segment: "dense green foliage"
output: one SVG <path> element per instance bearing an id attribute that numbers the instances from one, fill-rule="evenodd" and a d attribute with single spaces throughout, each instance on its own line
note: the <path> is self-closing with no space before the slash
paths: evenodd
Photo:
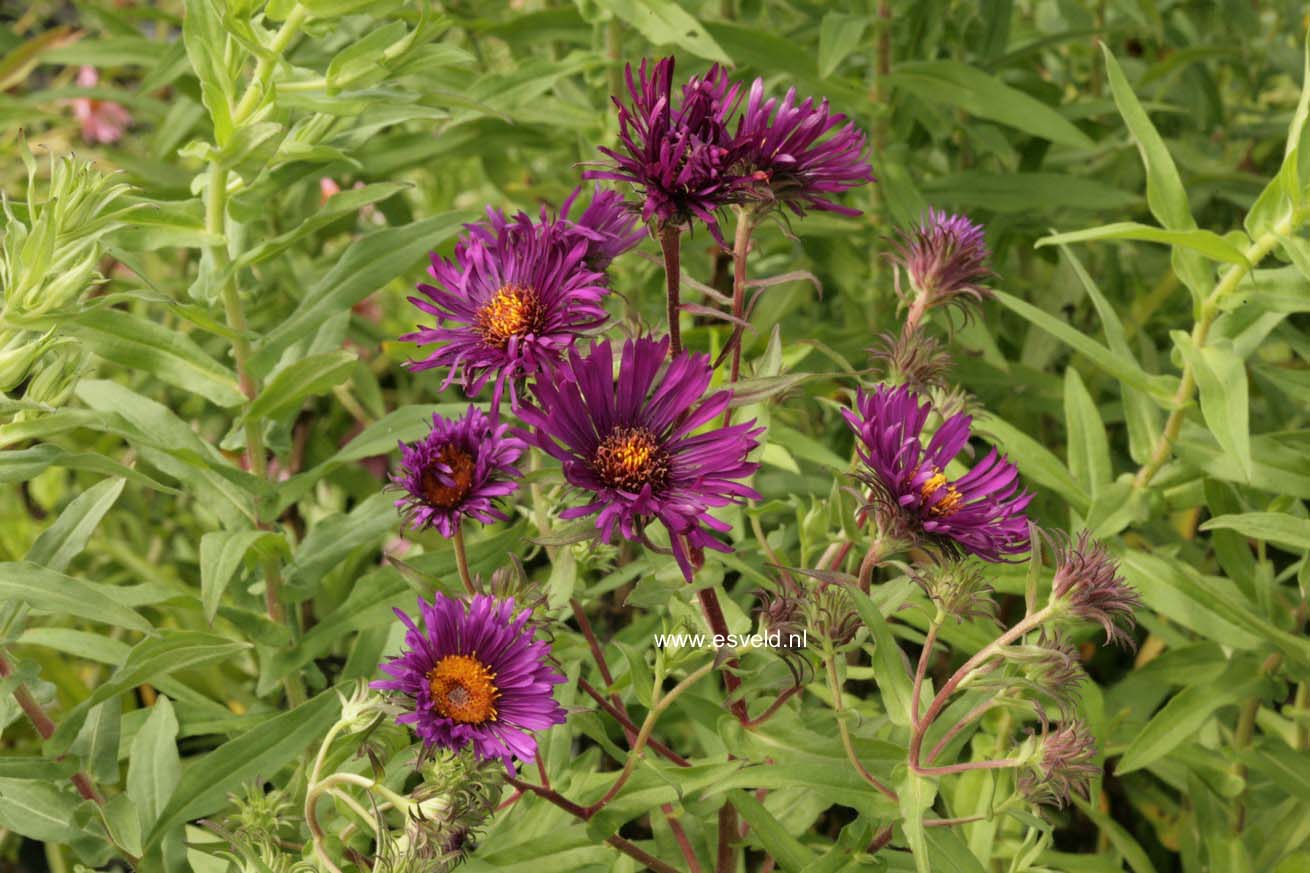
<path id="1" fill-rule="evenodd" d="M 565 682 L 556 692 L 570 719 L 540 735 L 541 759 L 518 776 L 583 805 L 603 799 L 647 720 L 652 741 L 620 792 L 585 820 L 532 790 L 479 825 L 468 871 L 636 870 L 651 862 L 682 871 L 1310 871 L 1310 238 L 1310 60 L 1301 3 L 1008 0 L 464 0 L 172 0 L 0 3 L 0 481 L 0 858 L 57 870 L 139 862 L 139 870 L 314 869 L 426 869 L 397 810 L 457 795 L 476 811 L 516 796 L 497 771 L 441 758 L 416 772 L 414 739 L 354 693 L 404 636 L 391 610 L 460 586 L 455 551 L 437 532 L 406 532 L 385 484 L 405 441 L 468 404 L 441 372 L 406 372 L 417 311 L 406 302 L 432 250 L 445 254 L 483 209 L 557 207 L 619 131 L 609 94 L 623 94 L 623 64 L 674 52 L 685 73 L 723 62 L 736 80 L 823 96 L 869 133 L 876 183 L 843 196 L 861 217 L 816 213 L 756 229 L 748 270 L 763 290 L 749 320 L 734 418 L 768 427 L 753 483 L 764 499 L 722 510 L 734 553 L 710 554 L 692 586 L 667 556 L 637 543 L 593 545 L 556 463 L 535 458 L 505 524 L 468 527 L 469 567 L 485 580 L 532 587 Z M 933 311 L 927 328 L 956 361 L 939 403 L 968 403 L 979 456 L 993 443 L 1019 466 L 1037 524 L 1104 540 L 1142 601 L 1133 651 L 1106 646 L 1099 628 L 1080 624 L 1072 636 L 1087 674 L 1075 701 L 1099 748 L 1090 796 L 1060 809 L 1008 802 L 1016 781 L 1001 768 L 932 775 L 907 770 L 913 670 L 936 610 L 909 577 L 918 552 L 884 561 L 834 609 L 859 617 L 854 637 L 783 660 L 770 651 L 739 651 L 740 690 L 758 724 L 745 724 L 727 704 L 724 673 L 707 652 L 655 648 L 653 634 L 704 629 L 695 591 L 717 591 L 731 629 L 747 632 L 784 575 L 848 585 L 868 548 L 843 407 L 887 372 L 869 350 L 903 323 L 891 243 L 931 205 L 964 212 L 987 229 L 996 297 L 967 311 Z M 716 315 L 733 289 L 733 257 L 699 227 L 683 241 L 683 343 L 717 357 L 734 326 Z M 650 239 L 610 267 L 615 334 L 665 330 L 665 272 Z M 979 720 L 951 750 L 959 763 L 1020 753 L 1042 729 L 1030 710 L 1002 709 Z M 987 569 L 1006 628 L 1052 586 L 1049 556 Z M 992 622 L 943 623 L 923 679 L 930 693 L 998 635 Z M 104 112 L 109 102 L 131 115 L 122 136 L 95 142 L 77 112 Z M 852 759 L 895 788 L 896 803 L 874 789 Z"/>

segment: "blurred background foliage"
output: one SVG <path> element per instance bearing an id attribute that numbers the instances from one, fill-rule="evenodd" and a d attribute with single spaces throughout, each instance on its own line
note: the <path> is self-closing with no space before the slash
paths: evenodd
<path id="1" fill-rule="evenodd" d="M 856 220 L 818 214 L 756 233 L 755 276 L 810 271 L 819 282 L 783 282 L 763 295 L 745 342 L 759 372 L 808 374 L 758 412 L 771 425 L 759 511 L 777 551 L 811 562 L 843 524 L 831 469 L 845 470 L 851 442 L 837 412 L 838 389 L 870 366 L 867 350 L 899 317 L 887 255 L 894 232 L 931 205 L 965 211 L 987 228 L 999 288 L 1100 343 L 1108 309 L 1119 314 L 1118 340 L 1149 374 L 1177 372 L 1169 331 L 1191 326 L 1195 304 L 1172 270 L 1168 247 L 1124 242 L 1035 247 L 1048 234 L 1149 217 L 1143 164 L 1108 87 L 1102 43 L 1112 52 L 1175 160 L 1197 224 L 1222 235 L 1241 228 L 1247 210 L 1282 164 L 1287 130 L 1301 92 L 1306 7 L 1300 2 L 801 0 L 476 0 L 425 5 L 404 0 L 317 0 L 270 103 L 253 110 L 235 138 L 214 133 L 200 67 L 250 76 L 243 50 L 187 52 L 181 3 L 0 1 L 0 180 L 13 220 L 31 224 L 54 157 L 73 152 L 132 188 L 117 203 L 131 210 L 94 232 L 101 281 L 54 313 L 5 313 L 17 349 L 54 334 L 9 385 L 0 434 L 0 558 L 30 561 L 41 532 L 106 474 L 132 480 L 97 514 L 68 571 L 132 593 L 124 602 L 178 628 L 232 627 L 261 650 L 155 682 L 123 717 L 124 750 L 158 689 L 179 705 L 183 759 L 259 723 L 281 678 L 303 669 L 312 692 L 337 679 L 370 675 L 389 638 L 388 609 L 413 599 L 400 571 L 378 564 L 380 549 L 402 552 L 388 496 L 377 497 L 394 441 L 421 433 L 421 410 L 458 410 L 464 398 L 400 367 L 415 351 L 395 339 L 416 321 L 406 301 L 430 247 L 448 253 L 459 225 L 484 209 L 559 205 L 617 129 L 608 95 L 623 88 L 622 64 L 674 51 L 684 72 L 725 62 L 739 81 L 762 75 L 772 90 L 822 95 L 870 132 L 878 184 L 846 198 L 866 211 Z M 1056 842 L 1039 864 L 1057 870 L 1310 870 L 1310 758 L 1229 754 L 1242 701 L 1211 691 L 1237 682 L 1229 633 L 1258 664 L 1265 647 L 1235 633 L 1218 586 L 1235 587 L 1263 623 L 1303 635 L 1293 611 L 1298 552 L 1197 529 L 1208 516 L 1254 510 L 1293 511 L 1309 495 L 1306 279 L 1283 268 L 1256 277 L 1271 293 L 1226 317 L 1219 331 L 1248 351 L 1254 472 L 1238 474 L 1203 428 L 1184 430 L 1179 456 L 1141 500 L 1124 489 L 1151 447 L 1132 435 L 1116 379 L 1013 306 L 993 303 L 969 323 L 939 324 L 957 357 L 954 377 L 986 413 L 981 420 L 1038 490 L 1037 520 L 1055 526 L 1089 526 L 1146 555 L 1128 571 L 1152 609 L 1140 617 L 1149 634 L 1136 656 L 1087 647 L 1102 746 L 1112 760 L 1132 746 L 1161 704 L 1195 687 L 1146 765 L 1108 778 L 1091 804 L 1060 814 Z M 238 179 L 227 203 L 258 380 L 283 390 L 261 406 L 273 467 L 262 485 L 241 469 L 240 393 L 205 213 L 206 169 L 217 162 Z M 292 641 L 262 617 L 257 572 L 239 566 L 201 601 L 203 536 L 249 513 L 242 490 L 291 533 L 266 549 L 288 553 L 286 587 L 301 616 Z M 45 700 L 72 707 L 122 660 L 123 628 L 104 639 L 37 620 L 9 640 Z M 492 828 L 483 869 L 603 869 L 613 854 L 568 831 L 544 804 Z M 606 573 L 606 555 L 579 554 L 562 570 L 530 555 L 529 567 L 560 605 L 575 591 L 598 603 L 642 572 Z M 653 242 L 616 266 L 617 315 L 658 326 L 662 278 Z M 840 806 L 777 792 L 769 804 L 790 830 L 829 845 L 846 822 Z M 251 25 L 252 2 L 231 0 L 202 23 L 261 57 L 270 24 Z M 701 232 L 684 255 L 687 274 L 722 291 L 730 288 L 730 260 Z M 75 102 L 117 102 L 131 117 L 120 139 L 88 143 Z M 1254 729 L 1277 737 L 1306 729 L 1278 707 L 1288 689 L 1243 686 L 1265 706 Z M 980 825 L 964 829 L 967 846 L 1003 871 L 1019 849 Z M 508 545 L 529 554 L 519 526 L 474 545 L 487 571 Z M 639 646 L 655 625 L 613 608 L 605 625 Z M 717 350 L 730 329 L 707 320 L 683 332 L 689 346 Z M 0 706 L 5 745 L 31 743 L 8 696 Z M 658 605 L 677 585 L 660 574 L 628 603 Z M 449 573 L 449 554 L 427 539 L 424 570 Z M 564 662 L 584 656 L 580 639 L 563 637 L 556 648 Z M 685 721 L 690 736 L 714 729 L 713 713 Z M 1186 577 L 1165 591 L 1150 580 L 1171 572 Z M 22 841 L 10 832 L 2 846 L 13 857 Z M 568 760 L 567 734 L 551 750 Z"/>

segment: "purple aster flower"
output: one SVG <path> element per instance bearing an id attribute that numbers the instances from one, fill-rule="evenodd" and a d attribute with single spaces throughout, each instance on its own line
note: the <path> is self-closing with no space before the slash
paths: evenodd
<path id="1" fill-rule="evenodd" d="M 982 228 L 963 216 L 930 209 L 915 228 L 902 232 L 894 259 L 906 272 L 912 285 L 913 307 L 921 312 L 936 305 L 985 300 L 993 296 L 991 290 L 981 283 L 995 274 L 988 266 L 989 253 Z"/>
<path id="2" fill-rule="evenodd" d="M 584 178 L 625 181 L 637 186 L 643 197 L 641 212 L 644 220 L 681 226 L 696 217 L 704 221 L 717 240 L 722 241 L 714 211 L 736 197 L 735 143 L 728 131 L 728 120 L 738 100 L 739 86 L 729 81 L 726 71 L 715 64 L 704 77 L 693 77 L 682 86 L 681 97 L 675 108 L 673 81 L 674 61 L 672 57 L 659 60 L 650 71 L 643 60 L 635 78 L 630 64 L 625 74 L 632 105 L 626 105 L 617 97 L 612 98 L 619 110 L 620 150 L 599 149 L 614 162 L 609 169 L 585 171 Z"/>
<path id="3" fill-rule="evenodd" d="M 866 137 L 844 114 L 831 113 L 827 99 L 816 105 L 812 97 L 797 104 L 795 88 L 789 89 L 780 104 L 776 98 L 764 99 L 764 80 L 756 79 L 750 90 L 745 110 L 738 124 L 736 139 L 756 196 L 785 204 L 800 216 L 806 207 L 848 215 L 859 215 L 860 210 L 838 205 L 828 197 L 874 180 L 871 166 L 865 156 Z"/>
<path id="4" fill-rule="evenodd" d="M 530 609 L 514 613 L 516 602 L 477 594 L 470 603 L 438 593 L 431 604 L 419 598 L 418 604 L 423 630 L 398 608 L 396 614 L 407 628 L 403 653 L 380 667 L 393 679 L 374 681 L 371 688 L 398 692 L 409 699 L 411 709 L 397 718 L 397 723 L 410 725 L 429 750 L 437 748 L 459 751 L 471 745 L 480 761 L 499 759 L 511 770 L 513 758 L 532 761 L 537 747 L 532 733 L 565 722 L 565 712 L 554 700 L 552 687 L 566 680 L 546 663 L 551 648 L 547 642 L 536 640 L 528 623 Z"/>
<path id="5" fill-rule="evenodd" d="M 1041 736 L 1039 740 L 1039 759 L 1026 765 L 1018 775 L 1017 786 L 1020 792 L 1032 802 L 1064 807 L 1074 795 L 1087 799 L 1091 778 L 1100 772 L 1100 767 L 1093 763 L 1096 756 L 1095 743 L 1086 725 L 1080 721 L 1074 721 Z"/>
<path id="6" fill-rule="evenodd" d="M 421 345 L 442 344 L 424 360 L 408 363 L 410 370 L 420 371 L 443 366 L 449 369 L 443 388 L 461 371 L 466 392 L 473 397 L 492 377 L 496 378 L 493 409 L 497 408 L 506 381 L 514 391 L 514 382 L 550 368 L 580 333 L 600 326 L 608 317 L 601 304 L 607 292 L 604 276 L 586 265 L 590 240 L 567 232 L 556 223 L 535 224 L 524 214 L 489 227 L 474 225 L 457 246 L 453 261 L 433 256 L 430 271 L 440 287 L 419 284 L 418 289 L 429 299 L 409 298 L 417 308 L 436 317 L 438 322 L 401 338 Z"/>
<path id="7" fill-rule="evenodd" d="M 581 240 L 588 245 L 583 260 L 587 268 L 602 274 L 612 261 L 641 242 L 647 234 L 640 225 L 639 218 L 628 206 L 617 192 L 603 190 L 596 184 L 590 204 L 574 221 L 568 215 L 582 191 L 581 187 L 575 188 L 561 206 L 558 217 L 552 217 L 544 205 L 536 222 L 520 210 L 511 220 L 500 210 L 488 206 L 484 222 L 467 226 L 470 233 L 481 238 L 488 246 L 495 246 L 503 230 L 511 234 L 524 232 L 529 228 L 551 228 L 556 234 L 558 244 L 569 250 Z"/>
<path id="8" fill-rule="evenodd" d="M 567 482 L 594 493 L 592 502 L 563 511 L 562 518 L 576 518 L 598 513 L 596 525 L 604 539 L 611 540 L 616 527 L 626 539 L 641 539 L 645 524 L 656 518 L 668 528 L 674 556 L 689 581 L 694 573 L 688 546 L 694 553 L 706 547 L 723 552 L 732 551 L 709 532 L 725 532 L 731 527 L 710 515 L 709 509 L 760 496 L 738 480 L 752 475 L 759 465 L 746 460 L 764 430 L 752 422 L 695 432 L 724 411 L 730 399 L 728 391 L 704 397 L 713 373 L 708 356 L 684 351 L 668 361 L 669 339 L 643 338 L 625 341 L 617 376 L 610 341 L 597 341 L 585 357 L 572 349 L 553 380 L 534 383 L 535 405 L 523 405 L 517 412 L 535 431 L 527 438 L 561 462 Z"/>
<path id="9" fill-rule="evenodd" d="M 575 220 L 569 220 L 569 213 L 582 188 L 575 189 L 561 207 L 559 221 L 568 223 L 573 231 L 588 240 L 587 264 L 594 270 L 603 271 L 619 256 L 639 244 L 646 235 L 636 215 L 617 192 L 602 190 L 598 184 L 593 190 L 591 202 Z"/>
<path id="10" fill-rule="evenodd" d="M 944 470 L 965 445 L 970 435 L 971 417 L 961 413 L 948 417 L 925 446 L 921 436 L 932 406 L 906 387 L 896 388 L 880 385 L 871 393 L 859 392 L 855 411 L 843 410 L 843 415 L 859 439 L 858 454 L 868 469 L 861 477 L 871 488 L 881 521 L 890 535 L 927 543 L 952 552 L 966 552 L 993 563 L 1027 552 L 1029 536 L 1025 510 L 1033 496 L 1020 491 L 1016 467 L 993 449 L 971 470 L 959 479 L 950 480 Z"/>
<path id="11" fill-rule="evenodd" d="M 1074 543 L 1055 541 L 1058 562 L 1052 587 L 1052 604 L 1066 608 L 1074 615 L 1085 620 L 1099 623 L 1105 630 L 1107 642 L 1117 642 L 1129 647 L 1135 645 L 1131 632 L 1135 622 L 1132 612 L 1143 604 L 1138 595 L 1118 573 L 1118 567 L 1102 543 L 1092 541 L 1088 532 L 1083 531 Z"/>
<path id="12" fill-rule="evenodd" d="M 434 526 L 446 538 L 452 537 L 463 517 L 468 516 L 484 523 L 508 520 L 508 516 L 494 506 L 494 501 L 515 491 L 519 485 L 511 480 L 522 475 L 514 464 L 526 447 L 523 441 L 509 434 L 508 425 L 494 421 L 489 415 L 471 405 L 463 417 L 453 420 L 434 414 L 431 432 L 422 439 L 411 444 L 401 443 L 403 473 L 392 478 L 392 484 L 407 492 L 395 505 L 404 513 L 415 531 Z"/>

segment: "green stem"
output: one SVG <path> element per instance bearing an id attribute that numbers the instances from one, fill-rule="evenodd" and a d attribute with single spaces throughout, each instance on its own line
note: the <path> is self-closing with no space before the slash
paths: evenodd
<path id="1" fill-rule="evenodd" d="M 247 87 L 242 98 L 233 111 L 232 118 L 234 126 L 239 126 L 250 117 L 259 105 L 268 88 L 274 68 L 309 16 L 309 11 L 303 6 L 297 3 L 291 10 L 274 37 L 267 53 L 259 59 L 250 83 Z"/>
<path id="2" fill-rule="evenodd" d="M 734 385 L 738 381 L 740 372 L 744 326 L 740 321 L 744 318 L 748 257 L 754 222 L 752 214 L 747 208 L 738 207 L 735 236 L 733 246 L 733 291 L 732 314 L 735 320 L 730 341 L 732 347 L 729 380 L 729 386 Z M 723 426 L 727 427 L 731 423 L 732 411 L 730 406 L 724 411 Z"/>
<path id="3" fill-rule="evenodd" d="M 846 720 L 843 716 L 844 706 L 840 681 L 837 674 L 835 653 L 831 641 L 824 639 L 824 659 L 829 687 L 833 700 L 833 708 L 842 744 L 846 754 L 852 765 L 860 776 L 875 789 L 894 802 L 898 802 L 897 794 L 869 772 L 860 759 L 854 745 Z"/>
<path id="4" fill-rule="evenodd" d="M 462 525 L 457 522 L 452 539 L 456 561 L 461 581 L 466 592 L 471 596 L 475 596 L 478 592 L 470 573 L 466 551 Z"/>
<path id="5" fill-rule="evenodd" d="M 1202 304 L 1200 315 L 1195 323 L 1191 336 L 1192 345 L 1199 352 L 1205 344 L 1214 321 L 1219 314 L 1221 301 L 1235 290 L 1248 273 L 1272 251 L 1282 237 L 1289 235 L 1300 219 L 1300 211 L 1294 209 L 1272 229 L 1256 239 L 1242 252 L 1246 263 L 1231 265 Z M 1146 487 L 1172 455 L 1172 448 L 1180 433 L 1186 411 L 1197 388 L 1195 371 L 1189 359 L 1184 365 L 1179 385 L 1171 404 L 1172 409 L 1149 459 L 1139 470 L 1134 479 L 1134 487 L 1139 490 Z"/>

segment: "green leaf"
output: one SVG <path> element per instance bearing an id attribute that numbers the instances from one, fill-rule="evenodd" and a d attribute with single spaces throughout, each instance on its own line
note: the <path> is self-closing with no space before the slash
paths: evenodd
<path id="1" fill-rule="evenodd" d="M 301 754 L 310 743 L 318 741 L 340 714 L 340 699 L 335 689 L 328 689 L 299 707 L 270 719 L 214 750 L 187 768 L 145 841 L 147 851 L 159 843 L 164 835 L 182 823 L 212 814 L 225 806 L 227 794 L 254 777 L 270 778 Z"/>
<path id="2" fill-rule="evenodd" d="M 344 350 L 308 356 L 277 372 L 251 404 L 245 418 L 256 420 L 275 417 L 298 408 L 305 399 L 325 392 L 348 379 L 357 359 L 353 353 Z"/>
<path id="3" fill-rule="evenodd" d="M 597 0 L 598 5 L 608 10 L 634 28 L 653 45 L 675 47 L 710 61 L 731 65 L 731 60 L 721 47 L 697 20 L 673 0 Z"/>
<path id="4" fill-rule="evenodd" d="M 80 800 L 61 784 L 9 779 L 0 779 L 0 827 L 34 840 L 51 843 L 69 843 L 82 837 L 85 833 L 75 822 L 75 814 Z"/>
<path id="5" fill-rule="evenodd" d="M 936 785 L 931 781 L 907 771 L 904 781 L 898 786 L 903 828 L 906 840 L 912 854 L 916 873 L 932 873 L 933 869 L 926 832 L 923 822 L 924 814 L 932 807 L 936 794 Z"/>
<path id="6" fill-rule="evenodd" d="M 1246 266 L 1248 262 L 1242 251 L 1223 237 L 1210 231 L 1197 229 L 1181 230 L 1171 230 L 1133 222 L 1121 222 L 1097 227 L 1043 237 L 1036 242 L 1036 247 L 1100 240 L 1133 240 L 1160 243 L 1196 252 L 1212 260 Z"/>
<path id="7" fill-rule="evenodd" d="M 950 105 L 976 116 L 998 122 L 1052 142 L 1078 148 L 1092 148 L 1094 143 L 1085 134 L 1049 105 L 1004 83 L 980 69 L 955 61 L 941 60 L 898 63 L 894 72 L 885 78 L 895 88 L 899 88 L 922 100 Z"/>
<path id="8" fill-rule="evenodd" d="M 802 843 L 789 833 L 786 829 L 753 795 L 746 792 L 737 791 L 732 793 L 732 802 L 743 820 L 749 824 L 754 835 L 759 840 L 769 857 L 773 858 L 784 871 L 799 871 L 816 859 L 815 855 Z"/>
<path id="9" fill-rule="evenodd" d="M 1206 531 L 1220 529 L 1233 530 L 1245 536 L 1299 551 L 1310 551 L 1310 520 L 1276 512 L 1255 512 L 1251 513 L 1222 515 L 1208 520 L 1199 527 Z"/>
<path id="10" fill-rule="evenodd" d="M 861 618 L 869 629 L 874 643 L 873 666 L 888 715 L 893 723 L 902 727 L 908 727 L 911 723 L 911 702 L 913 695 L 913 683 L 905 654 L 897 643 L 883 614 L 876 604 L 865 594 L 852 588 L 850 594 Z"/>
<path id="11" fill-rule="evenodd" d="M 870 17 L 866 15 L 851 15 L 838 12 L 829 12 L 824 16 L 820 25 L 818 52 L 818 74 L 825 78 L 831 75 L 845 58 L 849 56 L 861 43 L 862 37 L 870 22 Z"/>
<path id="12" fill-rule="evenodd" d="M 103 358 L 130 369 L 147 372 L 172 385 L 195 393 L 220 406 L 233 407 L 244 402 L 235 374 L 211 358 L 185 335 L 156 323 L 116 309 L 102 308 L 83 313 L 71 326 L 72 333 L 87 343 L 90 349 Z"/>
<path id="13" fill-rule="evenodd" d="M 126 480 L 122 478 L 110 478 L 95 484 L 77 496 L 64 510 L 56 521 L 39 536 L 27 553 L 25 560 L 57 572 L 64 572 L 72 560 L 83 550 L 97 526 L 122 493 Z"/>
<path id="14" fill-rule="evenodd" d="M 126 785 L 127 794 L 134 802 L 140 817 L 142 832 L 149 832 L 158 820 L 180 780 L 182 773 L 181 763 L 176 744 L 179 727 L 172 705 L 167 697 L 159 696 L 155 701 L 145 722 L 132 741 Z"/>
<path id="15" fill-rule="evenodd" d="M 1117 106 L 1141 155 L 1147 178 L 1147 200 L 1152 213 L 1164 227 L 1179 230 L 1193 228 L 1197 225 L 1191 215 L 1187 194 L 1170 153 L 1128 83 L 1120 66 L 1108 47 L 1102 45 L 1108 80 Z"/>
<path id="16" fill-rule="evenodd" d="M 122 706 L 121 698 L 115 697 L 104 701 L 90 710 L 81 731 L 71 747 L 72 752 L 84 761 L 89 775 L 94 782 L 102 784 L 116 784 L 119 778 L 118 755 L 121 734 Z"/>
<path id="17" fill-rule="evenodd" d="M 1124 859 L 1133 873 L 1157 873 L 1146 852 L 1127 830 L 1108 815 L 1080 797 L 1075 796 L 1072 801 L 1089 819 L 1093 821 Z"/>
<path id="18" fill-rule="evenodd" d="M 1134 737 L 1115 768 L 1116 775 L 1122 775 L 1148 766 L 1168 754 L 1181 744 L 1195 736 L 1216 711 L 1251 697 L 1272 691 L 1272 682 L 1259 672 L 1253 659 L 1233 665 L 1219 681 L 1186 687 L 1167 702 Z"/>
<path id="19" fill-rule="evenodd" d="M 152 625 L 136 612 L 121 605 L 104 592 L 102 588 L 28 562 L 0 562 L 0 601 L 20 601 L 37 611 L 60 615 L 70 615 L 90 621 L 148 633 L 152 631 Z"/>
<path id="20" fill-rule="evenodd" d="M 78 730 L 92 708 L 139 685 L 176 672 L 226 660 L 248 649 L 250 645 L 211 634 L 193 631 L 162 629 L 156 637 L 147 638 L 133 647 L 127 658 L 108 680 L 97 687 L 90 696 L 67 713 L 50 742 L 56 751 L 62 751 Z"/>
<path id="21" fill-rule="evenodd" d="M 1069 366 L 1065 374 L 1064 405 L 1068 443 L 1069 467 L 1074 477 L 1085 486 L 1094 500 L 1113 477 L 1108 439 L 1105 428 L 1095 404 L 1075 369 Z"/>
<path id="22" fill-rule="evenodd" d="M 1220 445 L 1235 458 L 1247 481 L 1251 478 L 1253 467 L 1249 420 L 1249 398 L 1245 363 L 1232 348 L 1231 342 L 1215 340 L 1197 349 L 1190 335 L 1183 331 L 1175 330 L 1170 335 L 1187 363 L 1191 365 L 1199 389 L 1201 410 L 1208 427 Z"/>
<path id="23" fill-rule="evenodd" d="M 1288 795 L 1310 806 L 1310 768 L 1306 767 L 1305 753 L 1293 749 L 1277 739 L 1265 739 L 1257 745 L 1245 751 L 1241 757 L 1247 764 L 1270 780 Z"/>
<path id="24" fill-rule="evenodd" d="M 401 227 L 388 228 L 369 234 L 354 242 L 335 261 L 334 265 L 305 295 L 296 310 L 263 340 L 252 359 L 252 367 L 262 374 L 269 372 L 287 347 L 313 332 L 331 316 L 343 312 L 392 280 L 410 270 L 423 255 L 457 232 L 465 222 L 477 217 L 469 211 L 457 210 L 444 213 Z"/>
<path id="25" fill-rule="evenodd" d="M 1052 490 L 1066 500 L 1081 513 L 1085 511 L 1091 500 L 1090 494 L 1070 473 L 1066 465 L 1059 460 L 1055 454 L 1029 435 L 1000 418 L 984 411 L 975 416 L 975 430 L 979 436 L 1006 452 L 1008 458 L 1015 463 L 1024 477 Z"/>
<path id="26" fill-rule="evenodd" d="M 228 37 L 222 23 L 221 15 L 210 0 L 185 0 L 185 14 L 183 20 L 183 39 L 188 56 L 200 82 L 203 102 L 210 114 L 214 129 L 216 141 L 220 146 L 227 142 L 233 131 L 231 108 L 233 104 L 233 84 L 227 64 Z"/>
<path id="27" fill-rule="evenodd" d="M 250 549 L 257 545 L 285 547 L 285 540 L 277 532 L 260 530 L 211 531 L 202 536 L 199 549 L 199 559 L 201 575 L 201 597 L 206 620 L 212 624 L 227 585 Z"/>
<path id="28" fill-rule="evenodd" d="M 255 245 L 240 256 L 234 264 L 238 268 L 260 263 L 281 253 L 302 239 L 344 216 L 357 212 L 364 207 L 384 200 L 409 187 L 400 183 L 382 182 L 364 186 L 357 189 L 345 189 L 334 194 L 310 217 L 284 233 Z"/>
<path id="29" fill-rule="evenodd" d="M 1140 202 L 1140 196 L 1093 178 L 1068 174 L 1045 172 L 992 173 L 980 170 L 967 170 L 949 176 L 925 181 L 922 186 L 935 200 L 964 208 L 978 208 L 1006 214 L 1029 214 L 1040 211 L 1069 210 L 1094 211 L 1131 209 Z"/>
<path id="30" fill-rule="evenodd" d="M 1133 386 L 1166 404 L 1172 402 L 1173 388 L 1170 379 L 1147 375 L 1132 358 L 1116 354 L 1064 321 L 1020 299 L 1002 291 L 996 291 L 995 296 L 999 302 L 1083 355 L 1093 364 L 1118 379 Z"/>

